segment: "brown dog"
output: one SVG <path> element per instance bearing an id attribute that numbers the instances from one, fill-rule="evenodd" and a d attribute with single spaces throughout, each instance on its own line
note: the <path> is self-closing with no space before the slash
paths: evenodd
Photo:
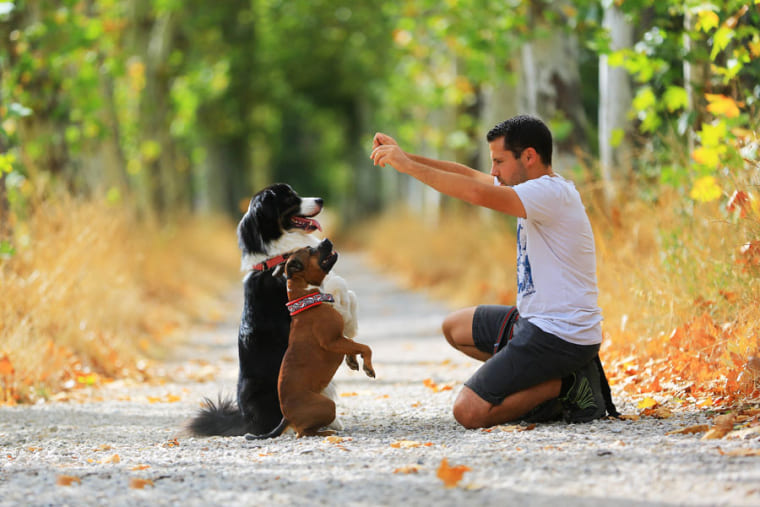
<path id="1" fill-rule="evenodd" d="M 319 430 L 335 420 L 335 403 L 321 393 L 328 385 L 345 356 L 358 354 L 362 356 L 364 372 L 374 379 L 375 375 L 371 362 L 371 349 L 367 346 L 345 338 L 343 332 L 344 326 L 343 317 L 330 305 L 324 305 L 323 302 L 332 302 L 332 295 L 319 293 L 318 288 L 325 276 L 337 262 L 338 254 L 333 251 L 331 242 L 325 238 L 316 248 L 308 247 L 300 249 L 291 254 L 285 266 L 291 323 L 288 347 L 282 362 L 278 382 L 278 390 L 283 418 L 280 424 L 268 434 L 260 435 L 246 434 L 248 440 L 277 437 L 292 425 L 296 431 L 298 437 L 318 435 L 322 436 L 334 433 L 330 430 Z"/>

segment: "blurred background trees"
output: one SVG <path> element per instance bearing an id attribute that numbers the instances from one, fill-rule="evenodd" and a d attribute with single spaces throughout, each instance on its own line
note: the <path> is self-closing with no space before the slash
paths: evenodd
<path id="1" fill-rule="evenodd" d="M 401 200 L 432 217 L 451 203 L 406 178 L 372 167 L 368 157 L 371 136 L 377 129 L 395 135 L 404 148 L 489 169 L 485 131 L 498 121 L 517 113 L 537 114 L 549 123 L 556 137 L 555 169 L 599 187 L 601 211 L 608 212 L 633 192 L 656 196 L 657 185 L 670 185 L 703 200 L 726 191 L 725 178 L 736 180 L 738 171 L 757 171 L 758 98 L 760 94 L 760 7 L 756 0 L 728 0 L 714 4 L 692 1 L 416 0 L 384 3 L 337 0 L 231 0 L 223 2 L 164 0 L 20 0 L 0 2 L 0 118 L 0 211 L 5 245 L 11 229 L 37 203 L 62 190 L 134 208 L 137 214 L 164 222 L 188 212 L 239 214 L 240 202 L 271 181 L 291 181 L 300 193 L 322 195 L 347 220 L 365 217 Z"/>

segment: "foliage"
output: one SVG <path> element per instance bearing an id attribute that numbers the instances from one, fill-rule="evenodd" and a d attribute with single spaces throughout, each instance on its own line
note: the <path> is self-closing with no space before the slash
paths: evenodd
<path id="1" fill-rule="evenodd" d="M 217 321 L 229 315 L 219 300 L 219 295 L 228 288 L 238 263 L 232 226 L 225 221 L 201 222 L 194 220 L 170 230 L 136 222 L 127 210 L 103 204 L 84 204 L 60 195 L 57 202 L 38 207 L 24 227 L 24 240 L 19 242 L 15 256 L 0 259 L 0 284 L 3 294 L 0 307 L 0 404 L 37 401 L 117 378 L 145 379 L 151 376 L 148 358 L 160 358 L 177 340 L 179 333 L 192 323 Z"/>

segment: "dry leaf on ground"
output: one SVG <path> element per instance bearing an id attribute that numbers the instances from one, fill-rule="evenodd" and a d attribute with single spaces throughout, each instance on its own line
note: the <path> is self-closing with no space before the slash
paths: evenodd
<path id="1" fill-rule="evenodd" d="M 666 435 L 683 434 L 689 434 L 700 433 L 705 432 L 709 430 L 709 425 L 705 424 L 697 424 L 699 425 L 694 425 L 667 432 Z"/>
<path id="2" fill-rule="evenodd" d="M 463 465 L 449 466 L 447 458 L 443 458 L 437 471 L 437 475 L 444 483 L 445 487 L 450 488 L 455 487 L 461 480 L 465 472 L 472 470 L 468 467 Z"/>
<path id="3" fill-rule="evenodd" d="M 69 486 L 73 483 L 81 484 L 81 480 L 79 477 L 66 475 L 61 475 L 57 477 L 56 484 L 63 486 Z"/>
<path id="4" fill-rule="evenodd" d="M 394 469 L 393 474 L 408 474 L 417 473 L 423 468 L 419 465 L 413 464 L 415 465 L 408 465 L 404 466 Z"/>
<path id="5" fill-rule="evenodd" d="M 153 487 L 154 485 L 153 481 L 149 479 L 131 478 L 129 487 L 133 489 L 143 489 L 147 486 Z"/>

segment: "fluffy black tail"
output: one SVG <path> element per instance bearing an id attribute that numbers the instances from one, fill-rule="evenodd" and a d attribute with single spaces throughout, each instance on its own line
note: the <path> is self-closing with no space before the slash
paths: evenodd
<path id="1" fill-rule="evenodd" d="M 246 422 L 234 401 L 230 399 L 222 399 L 221 396 L 216 404 L 208 398 L 204 399 L 203 406 L 197 414 L 189 423 L 187 427 L 190 432 L 197 436 L 240 436 L 244 435 L 252 430 L 251 424 Z"/>
<path id="2" fill-rule="evenodd" d="M 261 440 L 270 438 L 274 438 L 279 436 L 286 430 L 290 423 L 283 417 L 280 423 L 272 430 L 268 433 L 259 435 L 249 433 L 244 436 L 248 440 Z"/>

